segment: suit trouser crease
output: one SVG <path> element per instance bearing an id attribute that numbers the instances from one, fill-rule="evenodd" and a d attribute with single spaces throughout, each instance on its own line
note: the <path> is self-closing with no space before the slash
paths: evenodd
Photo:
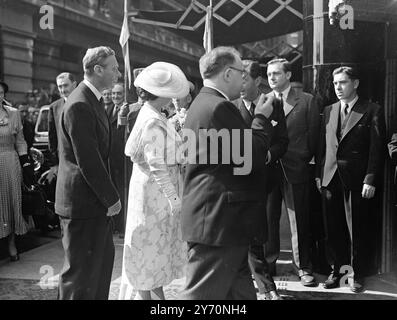
<path id="1" fill-rule="evenodd" d="M 288 183 L 284 178 L 280 184 L 269 195 L 268 205 L 267 210 L 269 226 L 269 234 L 268 241 L 265 246 L 266 256 L 268 263 L 275 263 L 279 256 L 280 250 L 280 236 L 279 234 L 282 202 L 285 205 L 289 222 L 291 233 L 291 241 L 294 263 L 299 271 L 300 275 L 312 272 L 312 268 L 310 254 L 310 222 L 309 199 L 310 183 L 292 184 Z"/>
<path id="2" fill-rule="evenodd" d="M 185 287 L 179 298 L 185 300 L 255 300 L 257 299 L 248 263 L 248 246 L 213 246 L 196 243 L 189 243 L 188 258 L 188 262 L 186 271 L 187 275 Z"/>
<path id="3" fill-rule="evenodd" d="M 337 173 L 335 175 L 327 187 L 323 188 L 323 197 L 324 211 L 326 227 L 327 257 L 335 272 L 339 272 L 340 268 L 345 265 L 349 265 L 353 267 L 355 276 L 362 277 L 364 268 L 367 261 L 366 254 L 369 245 L 370 223 L 371 201 L 361 198 L 361 191 L 354 191 L 345 189 Z"/>
<path id="4" fill-rule="evenodd" d="M 111 218 L 105 217 L 99 217 L 92 219 L 71 219 L 61 218 L 62 234 L 63 232 L 62 242 L 65 253 L 65 257 L 64 266 L 60 276 L 59 287 L 59 299 L 64 300 L 107 300 L 108 298 L 114 259 L 115 250 L 113 240 L 113 224 Z"/>

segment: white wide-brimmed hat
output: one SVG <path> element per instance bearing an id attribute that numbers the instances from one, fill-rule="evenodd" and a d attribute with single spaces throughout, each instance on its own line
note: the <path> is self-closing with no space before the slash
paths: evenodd
<path id="1" fill-rule="evenodd" d="M 189 94 L 189 83 L 181 69 L 177 66 L 173 64 L 165 62 L 155 62 L 147 67 L 139 74 L 134 82 L 134 87 L 139 87 L 158 97 L 169 98 L 183 98 Z"/>

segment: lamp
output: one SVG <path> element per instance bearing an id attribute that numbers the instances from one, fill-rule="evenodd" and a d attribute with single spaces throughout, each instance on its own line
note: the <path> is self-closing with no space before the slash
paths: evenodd
<path id="1" fill-rule="evenodd" d="M 346 3 L 346 0 L 329 0 L 329 5 L 328 3 L 329 9 L 329 20 L 331 25 L 334 25 L 337 19 L 338 21 L 339 19 L 341 10 Z"/>

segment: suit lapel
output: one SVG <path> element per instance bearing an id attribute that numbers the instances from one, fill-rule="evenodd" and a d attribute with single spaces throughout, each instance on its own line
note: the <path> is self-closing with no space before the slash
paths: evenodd
<path id="1" fill-rule="evenodd" d="M 292 88 L 291 88 L 287 97 L 286 102 L 283 103 L 284 107 L 284 111 L 286 118 L 297 104 L 299 99 L 299 98 L 294 89 Z"/>
<path id="2" fill-rule="evenodd" d="M 80 85 L 82 86 L 82 90 L 83 92 L 87 98 L 90 104 L 93 108 L 96 114 L 99 121 L 104 127 L 107 132 L 108 135 L 109 133 L 109 121 L 104 108 L 100 103 L 93 92 L 82 82 Z"/>
<path id="3" fill-rule="evenodd" d="M 359 99 L 353 107 L 351 111 L 351 113 L 347 121 L 346 127 L 345 128 L 343 132 L 341 140 L 342 140 L 360 120 L 363 116 L 366 111 L 367 105 L 368 104 L 363 104 L 363 102 Z"/>
<path id="4" fill-rule="evenodd" d="M 108 115 L 110 123 L 113 124 L 116 120 L 117 122 L 118 114 L 115 114 L 114 116 L 114 109 L 117 107 L 113 104 L 112 108 L 111 108 L 109 113 Z"/>
<path id="5" fill-rule="evenodd" d="M 107 109 L 105 109 L 107 115 L 110 120 L 111 115 L 113 114 L 114 104 L 112 103 L 111 107 L 110 107 Z"/>
<path id="6" fill-rule="evenodd" d="M 340 102 L 336 102 L 338 103 L 333 104 L 330 110 L 329 119 L 327 126 L 328 127 L 330 132 L 332 132 L 335 137 L 337 137 L 338 124 L 339 118 Z M 336 143 L 338 143 L 338 139 L 336 139 Z"/>
<path id="7" fill-rule="evenodd" d="M 251 114 L 247 109 L 242 99 L 239 105 L 239 109 L 242 116 L 244 120 L 247 124 L 249 126 L 251 126 L 253 119 L 252 115 Z"/>

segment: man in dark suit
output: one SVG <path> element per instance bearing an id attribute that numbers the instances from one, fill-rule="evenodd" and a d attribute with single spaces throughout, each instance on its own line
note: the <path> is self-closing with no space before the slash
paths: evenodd
<path id="1" fill-rule="evenodd" d="M 109 116 L 109 112 L 111 108 L 112 109 L 114 105 L 112 98 L 112 88 L 106 88 L 106 89 L 102 91 L 102 95 L 104 104 L 105 110 L 108 116 Z"/>
<path id="2" fill-rule="evenodd" d="M 140 110 L 143 104 L 142 100 L 139 96 L 138 92 L 137 91 L 138 101 L 135 103 L 129 104 L 125 104 L 121 106 L 118 118 L 118 126 L 128 126 L 127 129 L 127 134 L 129 134 L 132 130 L 135 123 Z M 144 68 L 137 68 L 133 70 L 134 78 L 135 79 L 140 73 Z"/>
<path id="3" fill-rule="evenodd" d="M 290 86 L 291 68 L 287 60 L 283 59 L 276 59 L 268 62 L 267 74 L 269 84 L 273 91 L 267 95 L 275 95 L 282 103 L 286 120 L 289 142 L 287 151 L 282 158 L 274 163 L 271 172 L 272 188 L 268 197 L 267 209 L 269 228 L 269 236 L 265 248 L 266 258 L 275 273 L 275 265 L 280 253 L 280 237 L 279 233 L 282 202 L 283 200 L 286 207 L 291 231 L 291 240 L 293 255 L 293 261 L 303 286 L 316 286 L 316 281 L 312 274 L 310 226 L 310 197 L 310 184 L 313 180 L 309 164 L 317 150 L 320 122 L 319 110 L 315 103 L 312 95 L 302 92 L 298 92 Z"/>
<path id="4" fill-rule="evenodd" d="M 339 101 L 325 108 L 321 132 L 321 138 L 316 175 L 317 186 L 322 192 L 325 216 L 327 252 L 329 262 L 333 269 L 328 279 L 323 286 L 328 289 L 340 286 L 341 271 L 341 267 L 351 266 L 355 275 L 349 285 L 352 292 L 361 292 L 364 288 L 363 278 L 366 274 L 371 255 L 373 240 L 374 213 L 371 209 L 374 195 L 381 182 L 383 163 L 385 123 L 382 109 L 379 105 L 364 100 L 357 95 L 359 81 L 356 71 L 350 67 L 340 67 L 333 71 L 334 88 Z"/>
<path id="5" fill-rule="evenodd" d="M 186 287 L 181 294 L 181 299 L 257 299 L 248 264 L 248 249 L 251 242 L 263 243 L 266 236 L 266 218 L 263 213 L 264 168 L 273 128 L 269 118 L 273 112 L 272 99 L 268 99 L 264 104 L 264 95 L 257 104 L 252 125 L 248 126 L 235 106 L 231 101 L 239 97 L 245 73 L 239 53 L 235 49 L 227 47 L 218 47 L 203 56 L 200 60 L 200 71 L 204 82 L 204 86 L 190 107 L 185 124 L 184 130 L 194 137 L 192 145 L 198 147 L 193 158 L 189 149 L 189 159 L 186 169 L 182 207 L 182 235 L 184 240 L 188 242 L 188 257 Z M 243 162 L 237 160 L 235 155 L 240 155 L 241 150 L 244 154 Z"/>
<path id="6" fill-rule="evenodd" d="M 52 103 L 49 108 L 48 121 L 48 129 L 49 147 L 53 160 L 54 164 L 57 166 L 59 162 L 58 151 L 58 141 L 59 119 L 65 102 L 71 93 L 76 87 L 76 82 L 74 77 L 71 73 L 65 72 L 60 74 L 56 77 L 56 81 L 57 85 L 61 98 Z"/>
<path id="7" fill-rule="evenodd" d="M 118 64 L 113 50 L 107 46 L 88 49 L 83 59 L 84 79 L 68 98 L 61 113 L 59 131 L 59 172 L 57 181 L 55 211 L 60 216 L 63 236 L 62 241 L 65 253 L 65 260 L 59 283 L 59 299 L 94 299 L 103 300 L 108 298 L 114 259 L 113 229 L 111 217 L 119 213 L 121 205 L 117 191 L 111 180 L 108 167 L 111 139 L 109 122 L 103 106 L 101 92 L 105 89 L 113 86 L 121 75 L 118 69 Z"/>
<path id="8" fill-rule="evenodd" d="M 32 122 L 29 121 L 28 116 L 28 106 L 24 104 L 18 105 L 18 109 L 20 113 L 23 127 L 23 132 L 25 140 L 27 144 L 28 150 L 30 150 L 33 146 L 34 139 L 35 133 L 35 127 Z"/>
<path id="9" fill-rule="evenodd" d="M 261 68 L 258 62 L 250 60 L 243 60 L 243 65 L 248 75 L 244 78 L 243 89 L 241 93 L 241 98 L 236 101 L 238 107 L 240 112 L 248 126 L 251 126 L 253 120 L 255 115 L 254 111 L 257 103 L 260 97 L 260 92 L 259 87 L 262 81 L 261 72 Z M 269 177 L 274 163 L 283 156 L 287 150 L 288 144 L 288 136 L 285 118 L 281 103 L 277 100 L 275 100 L 273 113 L 270 119 L 274 128 L 274 132 L 271 140 L 266 162 L 266 179 L 265 181 L 267 188 L 271 188 Z M 278 293 L 276 286 L 270 273 L 269 266 L 265 258 L 263 243 L 252 244 L 250 248 L 249 261 L 251 271 L 254 276 L 260 293 L 265 294 L 265 298 L 269 300 L 280 300 L 281 298 Z M 265 203 L 267 203 L 267 191 L 263 189 L 263 195 L 265 198 Z M 266 207 L 263 207 L 263 213 L 266 217 Z"/>
<path id="10" fill-rule="evenodd" d="M 124 103 L 124 83 L 116 83 L 111 90 L 112 94 L 112 104 L 107 109 L 107 114 L 109 119 L 111 131 L 112 140 L 110 149 L 109 164 L 112 179 L 120 197 L 122 208 L 121 212 L 114 218 L 115 226 L 115 232 L 119 233 L 119 237 L 122 238 L 124 234 L 126 218 L 125 209 L 127 208 L 128 192 L 125 196 L 125 188 L 128 187 L 132 167 L 131 162 L 126 157 L 124 153 L 125 145 L 125 127 L 118 124 L 118 117 L 121 109 Z"/>

